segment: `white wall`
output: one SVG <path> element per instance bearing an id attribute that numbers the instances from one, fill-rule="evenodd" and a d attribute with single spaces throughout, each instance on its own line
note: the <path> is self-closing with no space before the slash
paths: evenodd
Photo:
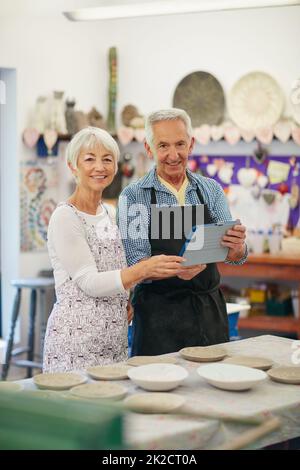
<path id="1" fill-rule="evenodd" d="M 238 78 L 249 71 L 262 70 L 271 74 L 281 86 L 285 95 L 289 94 L 292 82 L 299 77 L 300 49 L 300 7 L 290 7 L 255 10 L 233 11 L 151 18 L 81 23 L 68 22 L 59 12 L 59 5 L 70 7 L 71 1 L 44 0 L 40 2 L 26 1 L 27 9 L 23 8 L 16 17 L 16 12 L 22 3 L 18 0 L 0 0 L 0 67 L 17 68 L 17 105 L 18 153 L 21 160 L 30 157 L 21 140 L 21 132 L 29 123 L 29 116 L 38 95 L 51 93 L 54 89 L 65 90 L 68 95 L 77 97 L 78 107 L 86 111 L 93 105 L 106 114 L 107 108 L 107 86 L 108 78 L 107 55 L 109 47 L 116 46 L 118 50 L 118 112 L 125 104 L 134 103 L 144 114 L 152 109 L 171 106 L 173 93 L 178 82 L 188 73 L 197 70 L 207 70 L 220 79 L 226 93 Z M 41 269 L 49 266 L 47 254 L 29 253 L 20 255 L 20 275 L 33 276 Z"/>

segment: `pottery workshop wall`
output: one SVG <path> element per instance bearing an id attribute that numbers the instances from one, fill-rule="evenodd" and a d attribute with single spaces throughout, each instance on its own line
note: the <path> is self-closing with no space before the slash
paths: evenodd
<path id="1" fill-rule="evenodd" d="M 240 76 L 250 71 L 259 70 L 269 73 L 277 80 L 287 97 L 294 79 L 299 78 L 300 45 L 300 9 L 296 7 L 258 10 L 218 12 L 177 16 L 81 23 L 69 22 L 60 13 L 77 2 L 50 0 L 40 2 L 9 0 L 1 0 L 0 11 L 0 66 L 17 68 L 18 155 L 21 161 L 30 159 L 30 151 L 23 146 L 21 139 L 22 130 L 28 125 L 28 117 L 38 95 L 49 94 L 54 90 L 64 90 L 68 96 L 76 97 L 78 108 L 87 111 L 94 105 L 106 115 L 107 109 L 107 91 L 108 75 L 107 54 L 109 47 L 116 46 L 118 51 L 118 93 L 117 108 L 119 112 L 128 103 L 136 104 L 143 114 L 155 108 L 171 106 L 175 87 L 184 76 L 195 70 L 206 70 L 218 77 L 226 93 Z M 20 253 L 20 276 L 34 276 L 40 269 L 49 267 L 47 252 Z M 86 6 L 94 5 L 92 1 L 87 1 Z"/>

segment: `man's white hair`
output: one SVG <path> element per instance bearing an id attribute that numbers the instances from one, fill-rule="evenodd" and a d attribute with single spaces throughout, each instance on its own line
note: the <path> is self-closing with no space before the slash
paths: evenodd
<path id="1" fill-rule="evenodd" d="M 166 121 L 181 120 L 185 125 L 188 136 L 191 138 L 193 137 L 193 131 L 190 117 L 184 110 L 177 108 L 171 108 L 167 109 L 163 109 L 151 113 L 146 116 L 145 125 L 145 137 L 146 141 L 150 147 L 153 147 L 153 124 L 162 121 Z"/>
<path id="2" fill-rule="evenodd" d="M 102 144 L 112 155 L 114 159 L 115 165 L 115 173 L 117 173 L 118 167 L 118 163 L 120 156 L 120 151 L 118 146 L 116 142 L 110 134 L 106 131 L 102 129 L 95 127 L 90 126 L 83 129 L 76 133 L 71 140 L 68 145 L 66 151 L 66 157 L 67 163 L 71 164 L 72 168 L 77 169 L 77 164 L 79 155 L 83 151 L 92 151 L 96 145 Z"/>

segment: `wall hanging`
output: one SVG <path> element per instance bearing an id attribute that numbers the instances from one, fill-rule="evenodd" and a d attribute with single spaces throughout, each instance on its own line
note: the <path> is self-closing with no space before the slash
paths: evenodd
<path id="1" fill-rule="evenodd" d="M 243 129 L 255 130 L 261 128 L 267 128 L 273 126 L 279 119 L 282 113 L 284 105 L 284 96 L 277 82 L 269 75 L 263 72 L 251 72 L 240 79 L 236 82 L 231 91 L 228 98 L 228 110 L 230 118 L 234 121 L 236 125 Z"/>
<path id="2" fill-rule="evenodd" d="M 190 74 L 182 79 L 176 88 L 173 99 L 173 107 L 184 109 L 190 116 L 194 127 L 204 124 L 215 125 L 220 123 L 223 119 L 225 106 L 225 99 L 223 89 L 218 80 L 210 73 L 202 71 L 198 71 Z"/>
<path id="3" fill-rule="evenodd" d="M 58 177 L 56 167 L 47 165 L 38 165 L 30 163 L 21 163 L 21 199 L 20 203 L 21 213 L 21 251 L 40 251 L 46 250 L 47 231 L 50 217 L 57 204 L 57 197 Z"/>

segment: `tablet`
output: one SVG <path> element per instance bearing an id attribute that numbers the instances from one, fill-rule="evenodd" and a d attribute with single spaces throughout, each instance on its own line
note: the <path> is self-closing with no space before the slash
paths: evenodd
<path id="1" fill-rule="evenodd" d="M 190 266 L 200 264 L 206 264 L 225 261 L 229 248 L 221 246 L 221 240 L 227 231 L 235 225 L 240 224 L 239 220 L 223 222 L 194 226 L 180 252 L 180 256 L 182 256 L 187 260 L 183 263 L 183 266 Z"/>

